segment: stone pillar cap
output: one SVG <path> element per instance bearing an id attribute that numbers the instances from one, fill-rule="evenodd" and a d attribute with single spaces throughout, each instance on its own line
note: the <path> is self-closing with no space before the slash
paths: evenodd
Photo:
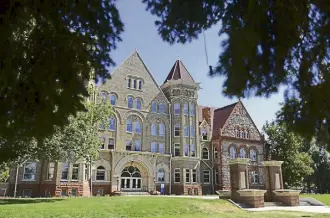
<path id="1" fill-rule="evenodd" d="M 244 189 L 236 191 L 241 195 L 239 196 L 264 196 L 264 195 L 267 191 L 268 190 L 254 189 Z"/>
<path id="2" fill-rule="evenodd" d="M 265 161 L 263 162 L 264 166 L 281 166 L 282 165 L 284 161 L 276 161 L 272 160 L 274 161 Z"/>
<path id="3" fill-rule="evenodd" d="M 248 158 L 238 158 L 234 159 L 230 159 L 229 161 L 229 165 L 236 164 L 244 164 L 244 165 L 248 164 L 249 160 Z"/>

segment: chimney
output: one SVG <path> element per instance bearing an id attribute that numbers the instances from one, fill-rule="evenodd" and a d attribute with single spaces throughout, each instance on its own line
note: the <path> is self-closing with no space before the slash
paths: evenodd
<path id="1" fill-rule="evenodd" d="M 211 125 L 211 119 L 210 108 L 208 107 L 206 107 L 202 109 L 202 118 L 206 120 L 209 125 Z"/>

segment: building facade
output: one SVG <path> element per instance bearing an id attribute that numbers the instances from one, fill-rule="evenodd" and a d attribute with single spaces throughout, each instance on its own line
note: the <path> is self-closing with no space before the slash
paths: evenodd
<path id="1" fill-rule="evenodd" d="M 261 185 L 259 167 L 264 158 L 264 144 L 263 139 L 241 101 L 218 109 L 198 105 L 198 94 L 199 86 L 179 59 L 175 62 L 163 84 L 159 86 L 142 60 L 139 54 L 135 50 L 111 75 L 111 80 L 107 80 L 97 88 L 92 99 L 97 103 L 103 101 L 113 105 L 114 113 L 107 124 L 100 124 L 100 154 L 98 160 L 93 160 L 91 164 L 85 161 L 74 163 L 50 163 L 46 161 L 36 162 L 31 161 L 24 164 L 17 169 L 12 169 L 10 179 L 10 193 L 13 193 L 17 172 L 17 196 L 33 196 L 90 195 L 90 190 L 96 195 L 106 195 L 117 191 L 124 192 L 148 192 L 164 190 L 164 194 L 187 194 L 191 195 L 212 194 L 217 190 L 230 189 L 230 184 L 228 160 L 235 157 L 250 158 L 250 187 Z"/>

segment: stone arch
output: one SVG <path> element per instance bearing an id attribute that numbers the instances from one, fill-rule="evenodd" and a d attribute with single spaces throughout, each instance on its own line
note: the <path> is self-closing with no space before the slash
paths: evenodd
<path id="1" fill-rule="evenodd" d="M 141 155 L 137 154 L 131 154 L 133 155 L 128 155 L 119 160 L 116 166 L 114 171 L 115 175 L 120 176 L 122 171 L 128 163 L 132 163 L 135 162 L 141 164 L 145 167 L 148 173 L 148 176 L 153 176 L 155 171 L 155 166 L 145 157 Z"/>
<path id="2" fill-rule="evenodd" d="M 113 114 L 111 115 L 114 116 L 116 118 L 117 130 L 119 128 L 118 124 L 119 122 L 122 126 L 123 122 L 121 115 L 118 111 L 114 110 Z"/>
<path id="3" fill-rule="evenodd" d="M 126 120 L 131 116 L 134 115 L 138 117 L 142 123 L 141 123 L 142 125 L 145 121 L 145 118 L 143 114 L 139 111 L 131 110 L 124 114 L 123 119 Z"/>
<path id="4" fill-rule="evenodd" d="M 103 159 L 98 159 L 100 160 L 95 161 L 92 166 L 92 170 L 98 169 L 97 168 L 97 167 L 102 166 L 107 170 L 111 170 L 111 166 L 109 162 L 108 161 Z"/>
<path id="5" fill-rule="evenodd" d="M 241 153 L 243 149 L 245 152 L 245 157 L 244 158 L 249 158 L 249 150 L 247 146 L 242 144 L 238 147 L 237 153 L 239 153 L 239 157 L 242 158 L 243 158 L 242 156 Z"/>

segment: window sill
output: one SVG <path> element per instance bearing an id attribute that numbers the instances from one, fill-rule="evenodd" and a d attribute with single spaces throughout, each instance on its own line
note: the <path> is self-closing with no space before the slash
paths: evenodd
<path id="1" fill-rule="evenodd" d="M 126 131 L 126 133 L 131 134 L 133 134 L 133 132 Z"/>

